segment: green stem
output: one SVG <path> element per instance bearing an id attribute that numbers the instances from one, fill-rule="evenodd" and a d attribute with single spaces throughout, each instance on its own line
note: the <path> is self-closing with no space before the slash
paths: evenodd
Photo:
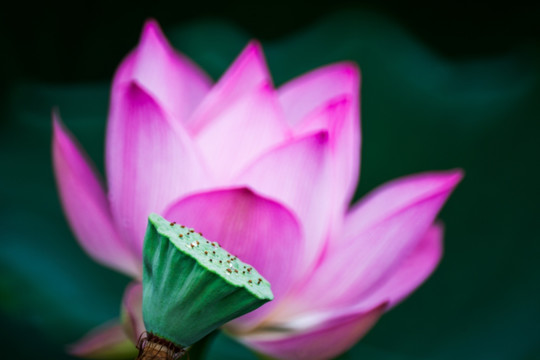
<path id="1" fill-rule="evenodd" d="M 210 345 L 218 333 L 218 330 L 215 330 L 191 346 L 188 350 L 189 360 L 204 360 L 208 351 Z"/>

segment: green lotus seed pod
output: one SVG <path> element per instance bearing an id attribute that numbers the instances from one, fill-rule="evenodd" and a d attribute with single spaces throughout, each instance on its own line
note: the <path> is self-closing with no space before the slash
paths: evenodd
<path id="1" fill-rule="evenodd" d="M 250 266 L 220 247 L 218 243 L 209 241 L 192 229 L 170 222 L 155 214 L 151 213 L 145 237 L 143 253 L 143 318 L 147 331 L 181 347 L 188 347 L 223 324 L 235 318 L 254 310 L 274 298 L 269 283 L 254 269 Z"/>

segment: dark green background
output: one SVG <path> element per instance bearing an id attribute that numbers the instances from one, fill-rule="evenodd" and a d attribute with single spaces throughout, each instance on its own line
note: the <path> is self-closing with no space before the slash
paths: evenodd
<path id="1" fill-rule="evenodd" d="M 391 178 L 419 171 L 462 167 L 467 175 L 440 215 L 446 225 L 445 256 L 435 275 L 411 297 L 387 315 L 343 359 L 540 359 L 540 244 L 538 190 L 540 95 L 539 7 L 522 7 L 519 3 L 493 4 L 442 2 L 427 8 L 394 0 L 378 6 L 374 0 L 357 5 L 338 0 L 325 4 L 274 1 L 270 6 L 254 2 L 185 4 L 175 1 L 155 1 L 152 6 L 141 1 L 22 4 L 1 11 L 2 64 L 0 146 L 0 230 L 0 331 L 4 345 L 0 356 L 21 359 L 69 359 L 62 348 L 94 326 L 117 315 L 122 291 L 128 279 L 89 260 L 73 238 L 60 208 L 50 165 L 50 109 L 57 105 L 68 127 L 73 131 L 98 166 L 103 171 L 103 146 L 110 80 L 121 58 L 135 45 L 145 17 L 156 16 L 174 45 L 190 56 L 216 80 L 251 37 L 261 39 L 276 85 L 320 65 L 341 60 L 355 60 L 362 69 L 362 172 L 357 197 Z M 221 335 L 211 348 L 210 359 L 253 359 L 247 350 Z"/>

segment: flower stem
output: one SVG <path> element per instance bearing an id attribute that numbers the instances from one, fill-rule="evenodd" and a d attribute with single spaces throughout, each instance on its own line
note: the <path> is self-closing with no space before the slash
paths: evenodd
<path id="1" fill-rule="evenodd" d="M 189 347 L 188 352 L 188 360 L 202 360 L 206 359 L 206 355 L 208 352 L 210 345 L 218 333 L 218 330 L 215 330 L 194 344 Z"/>

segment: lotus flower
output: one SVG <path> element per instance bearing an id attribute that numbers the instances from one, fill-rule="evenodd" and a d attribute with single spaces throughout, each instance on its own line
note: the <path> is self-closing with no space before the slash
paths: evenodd
<path id="1" fill-rule="evenodd" d="M 433 271 L 441 256 L 442 230 L 435 217 L 462 176 L 459 170 L 423 173 L 395 180 L 378 188 L 356 204 L 349 207 L 359 176 L 360 133 L 359 124 L 359 71 L 353 63 L 336 63 L 313 71 L 274 89 L 259 43 L 251 41 L 215 85 L 194 63 L 172 49 L 155 21 L 147 21 L 137 48 L 123 60 L 114 77 L 106 138 L 106 166 L 107 184 L 106 188 L 72 136 L 54 114 L 53 156 L 55 173 L 63 207 L 74 234 L 86 252 L 97 261 L 134 278 L 123 298 L 123 323 L 109 323 L 92 332 L 70 349 L 75 355 L 111 357 L 123 353 L 127 342 L 144 330 L 141 320 L 141 255 L 147 216 L 152 212 L 194 228 L 255 267 L 270 281 L 276 299 L 255 311 L 225 325 L 224 331 L 259 353 L 282 359 L 324 359 L 334 357 L 351 347 L 377 322 L 378 318 L 418 287 Z"/>

